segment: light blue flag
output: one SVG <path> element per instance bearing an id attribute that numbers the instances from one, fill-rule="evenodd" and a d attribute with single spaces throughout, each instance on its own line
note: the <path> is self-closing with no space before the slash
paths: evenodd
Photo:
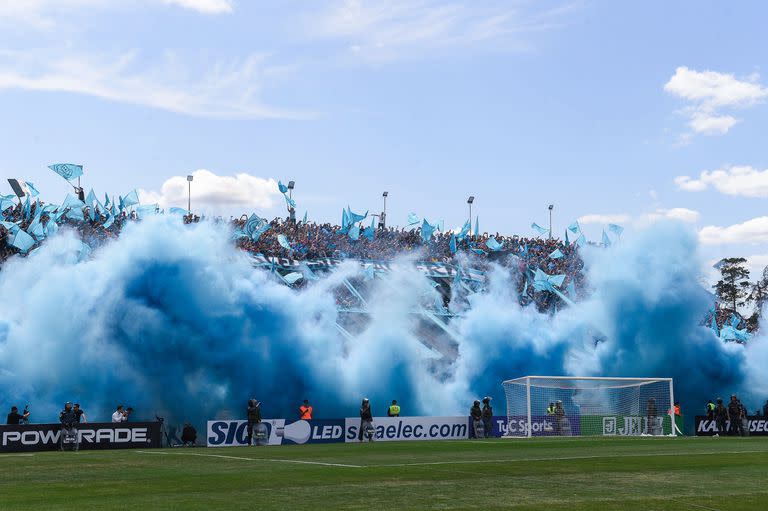
<path id="1" fill-rule="evenodd" d="M 38 241 L 42 240 L 46 235 L 46 230 L 41 222 L 37 221 L 31 225 L 28 229 L 29 233 Z"/>
<path id="2" fill-rule="evenodd" d="M 57 223 L 51 219 L 47 222 L 46 226 L 47 236 L 50 237 L 54 235 L 58 232 L 59 227 Z"/>
<path id="3" fill-rule="evenodd" d="M 479 222 L 479 216 L 476 216 L 475 229 L 475 236 L 479 236 L 480 235 Z"/>
<path id="4" fill-rule="evenodd" d="M 84 221 L 85 217 L 82 208 L 77 207 L 73 208 L 67 210 L 65 214 L 66 217 L 73 220 Z"/>
<path id="5" fill-rule="evenodd" d="M 348 235 L 350 239 L 356 241 L 359 239 L 360 235 L 360 230 L 359 225 L 355 224 L 350 227 L 350 228 L 348 232 Z"/>
<path id="6" fill-rule="evenodd" d="M 300 272 L 291 272 L 282 277 L 285 282 L 290 285 L 294 285 L 298 280 L 303 279 L 304 275 Z"/>
<path id="7" fill-rule="evenodd" d="M 353 212 L 351 210 L 348 205 L 348 215 L 350 224 L 355 224 L 365 219 L 368 215 L 368 210 L 364 215 L 360 215 Z"/>
<path id="8" fill-rule="evenodd" d="M 296 207 L 296 201 L 290 198 L 286 195 L 284 195 L 284 197 L 288 206 L 295 209 Z"/>
<path id="9" fill-rule="evenodd" d="M 548 233 L 548 229 L 546 229 L 540 226 L 536 223 L 532 223 L 531 226 L 531 228 L 535 230 L 540 234 L 546 234 Z"/>
<path id="10" fill-rule="evenodd" d="M 420 222 L 420 218 L 414 213 L 409 213 L 407 221 L 407 226 L 411 226 L 419 223 Z"/>
<path id="11" fill-rule="evenodd" d="M 481 249 L 475 248 L 471 248 L 471 251 L 479 255 L 487 255 L 487 253 Z"/>
<path id="12" fill-rule="evenodd" d="M 424 242 L 427 243 L 429 242 L 433 234 L 435 227 L 429 223 L 425 218 L 422 223 L 421 230 L 421 236 Z"/>
<path id="13" fill-rule="evenodd" d="M 139 219 L 143 219 L 157 214 L 159 208 L 158 204 L 150 204 L 148 205 L 141 205 L 136 208 L 136 214 Z"/>
<path id="14" fill-rule="evenodd" d="M 303 222 L 302 222 L 305 226 L 307 223 L 307 212 L 306 210 L 303 218 Z"/>
<path id="15" fill-rule="evenodd" d="M 278 188 L 280 192 L 280 193 L 285 194 L 288 192 L 288 188 L 280 181 L 278 183 Z"/>
<path id="16" fill-rule="evenodd" d="M 581 234 L 577 240 L 575 244 L 579 247 L 582 247 L 586 245 L 587 243 L 586 237 L 582 234 Z"/>
<path id="17" fill-rule="evenodd" d="M 350 221 L 348 213 L 346 207 L 344 210 L 343 208 L 342 219 L 342 229 L 343 231 L 347 231 L 349 227 L 350 223 Z"/>
<path id="18" fill-rule="evenodd" d="M 615 224 L 609 224 L 608 227 L 610 232 L 619 236 L 623 233 L 624 229 L 622 226 Z"/>
<path id="19" fill-rule="evenodd" d="M 569 247 L 570 245 L 569 237 L 567 228 L 565 231 L 565 238 L 564 242 L 566 247 Z"/>
<path id="20" fill-rule="evenodd" d="M 109 198 L 107 194 L 105 192 L 105 201 L 104 205 L 105 209 L 109 209 L 111 203 Z"/>
<path id="21" fill-rule="evenodd" d="M 527 296 L 528 286 L 528 280 L 526 276 L 526 278 L 522 294 L 523 297 Z"/>
<path id="22" fill-rule="evenodd" d="M 363 237 L 364 236 L 371 241 L 374 241 L 375 237 L 375 230 L 373 226 L 370 226 L 366 227 L 363 233 Z"/>
<path id="23" fill-rule="evenodd" d="M 126 206 L 125 206 L 123 197 L 119 196 L 118 195 L 119 203 L 119 211 L 122 212 L 123 212 Z"/>
<path id="24" fill-rule="evenodd" d="M 469 218 L 465 223 L 457 237 L 459 241 L 461 241 L 466 237 L 469 232 L 471 228 L 471 221 Z"/>
<path id="25" fill-rule="evenodd" d="M 36 188 L 33 183 L 27 181 L 25 183 L 29 192 L 32 197 L 35 197 L 39 196 L 39 192 Z"/>
<path id="26" fill-rule="evenodd" d="M 375 278 L 375 269 L 373 265 L 368 265 L 364 270 L 364 277 L 366 281 L 374 280 Z"/>
<path id="27" fill-rule="evenodd" d="M 171 207 L 169 210 L 169 214 L 176 215 L 180 215 L 184 216 L 187 214 L 187 210 L 183 208 L 175 207 Z"/>
<path id="28" fill-rule="evenodd" d="M 738 328 L 740 321 L 739 317 L 734 313 L 733 313 L 730 319 L 730 323 L 734 328 Z"/>
<path id="29" fill-rule="evenodd" d="M 498 242 L 495 238 L 496 237 L 490 236 L 492 237 L 489 237 L 485 244 L 490 250 L 495 251 L 499 251 L 503 248 L 503 244 Z"/>
<path id="30" fill-rule="evenodd" d="M 570 282 L 567 287 L 566 289 L 568 294 L 571 298 L 575 298 L 576 297 L 576 293 L 575 286 L 573 282 Z"/>
<path id="31" fill-rule="evenodd" d="M 456 235 L 452 233 L 449 244 L 450 251 L 453 255 L 457 252 Z"/>
<path id="32" fill-rule="evenodd" d="M 606 247 L 610 247 L 611 245 L 610 239 L 608 237 L 604 229 L 602 232 L 602 244 Z"/>
<path id="33" fill-rule="evenodd" d="M 35 244 L 35 240 L 28 233 L 22 229 L 19 229 L 15 234 L 10 244 L 20 250 L 21 252 L 26 253 Z"/>
<path id="34" fill-rule="evenodd" d="M 30 216 L 31 212 L 31 206 L 30 195 L 27 195 L 26 198 L 23 208 L 23 218 L 27 220 Z"/>
<path id="35" fill-rule="evenodd" d="M 254 212 L 248 219 L 244 225 L 243 232 L 250 238 L 254 232 L 260 227 L 262 221 L 260 217 L 259 218 Z"/>
<path id="36" fill-rule="evenodd" d="M 578 221 L 575 221 L 569 225 L 568 228 L 573 234 L 575 234 L 579 233 L 580 229 L 580 227 L 578 223 Z"/>
<path id="37" fill-rule="evenodd" d="M 105 221 L 102 226 L 105 229 L 109 229 L 113 224 L 115 219 L 114 215 L 108 215 L 106 220 Z"/>
<path id="38" fill-rule="evenodd" d="M 110 211 L 113 217 L 114 216 L 118 216 L 118 210 L 114 201 L 115 200 L 113 200 Z M 122 211 L 122 209 L 119 210 Z"/>
<path id="39" fill-rule="evenodd" d="M 550 258 L 553 259 L 559 259 L 565 256 L 564 255 L 558 248 L 551 253 L 549 255 Z"/>
<path id="40" fill-rule="evenodd" d="M 86 198 L 85 203 L 88 206 L 92 206 L 93 202 L 97 201 L 97 199 L 93 189 L 90 189 L 90 190 Z"/>
<path id="41" fill-rule="evenodd" d="M 64 163 L 50 165 L 47 167 L 68 181 L 71 181 L 83 175 L 83 166 L 74 164 Z"/>
<path id="42" fill-rule="evenodd" d="M 4 211 L 10 207 L 14 206 L 16 196 L 14 195 L 10 195 L 4 196 L 0 195 L 0 211 Z"/>
<path id="43" fill-rule="evenodd" d="M 124 207 L 128 207 L 134 205 L 139 204 L 139 200 L 138 195 L 135 189 L 125 196 L 120 199 Z"/>
<path id="44" fill-rule="evenodd" d="M 261 236 L 271 227 L 269 223 L 268 222 L 264 222 L 262 226 L 258 229 L 251 235 L 251 239 L 255 242 L 258 242 Z"/>
<path id="45" fill-rule="evenodd" d="M 285 235 L 279 233 L 277 237 L 279 245 L 285 249 L 290 251 L 292 248 L 288 240 Z"/>
<path id="46" fill-rule="evenodd" d="M 18 225 L 12 222 L 6 221 L 0 221 L 0 225 L 1 225 L 11 234 L 15 234 L 20 228 Z"/>

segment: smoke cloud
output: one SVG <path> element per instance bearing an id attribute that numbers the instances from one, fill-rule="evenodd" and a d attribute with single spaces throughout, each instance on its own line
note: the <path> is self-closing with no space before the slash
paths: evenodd
<path id="1" fill-rule="evenodd" d="M 362 397 L 371 398 L 375 413 L 383 414 L 388 401 L 398 398 L 405 414 L 465 414 L 474 398 L 492 395 L 497 413 L 505 413 L 501 380 L 532 374 L 674 377 L 676 396 L 690 416 L 701 410 L 707 399 L 732 392 L 745 392 L 751 410 L 768 384 L 759 374 L 768 352 L 758 337 L 749 348 L 724 344 L 699 323 L 712 302 L 700 284 L 696 235 L 677 223 L 659 223 L 607 250 L 587 247 L 583 251 L 591 297 L 552 316 L 518 304 L 513 285 L 521 276 L 499 266 L 490 272 L 485 291 L 471 295 L 449 326 L 458 341 L 456 360 L 445 361 L 421 343 L 429 333 L 417 313 L 419 305 L 439 298 L 425 277 L 405 262 L 383 278 L 372 281 L 367 295 L 369 316 L 361 317 L 350 339 L 339 334 L 334 290 L 347 277 L 362 276 L 356 263 L 348 262 L 303 290 L 288 289 L 267 272 L 252 269 L 247 255 L 232 246 L 227 231 L 210 223 L 183 226 L 177 219 L 160 217 L 127 226 L 119 238 L 95 250 L 83 261 L 78 238 L 63 231 L 25 259 L 17 258 L 4 265 L 0 277 L 0 406 L 31 404 L 34 422 L 54 421 L 65 400 L 81 403 L 92 421 L 107 419 L 118 403 L 135 407 L 139 419 L 159 414 L 199 424 L 214 417 L 242 417 L 248 397 L 261 399 L 265 417 L 293 417 L 301 400 L 310 398 L 319 417 L 353 416 Z"/>

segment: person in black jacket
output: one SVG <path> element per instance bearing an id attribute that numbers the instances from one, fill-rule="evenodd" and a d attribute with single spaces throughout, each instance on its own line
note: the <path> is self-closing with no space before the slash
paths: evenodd
<path id="1" fill-rule="evenodd" d="M 360 404 L 360 430 L 357 434 L 357 439 L 362 442 L 363 438 L 367 437 L 369 442 L 373 442 L 373 437 L 375 436 L 373 433 L 373 415 L 371 412 L 371 403 L 366 396 Z"/>
<path id="2" fill-rule="evenodd" d="M 252 445 L 253 433 L 254 428 L 257 424 L 261 423 L 261 415 L 260 402 L 255 399 L 251 399 L 248 401 L 247 412 L 247 443 L 250 447 Z"/>
<path id="3" fill-rule="evenodd" d="M 724 435 L 726 432 L 726 424 L 729 419 L 729 413 L 727 408 L 723 404 L 722 398 L 717 398 L 717 404 L 714 413 L 716 424 L 718 431 L 717 436 Z"/>
<path id="4" fill-rule="evenodd" d="M 728 408 L 728 414 L 730 422 L 729 434 L 738 436 L 742 434 L 742 405 L 735 394 L 731 396 Z"/>
<path id="5" fill-rule="evenodd" d="M 367 437 L 369 441 L 373 441 L 375 436 L 372 431 L 368 431 L 369 429 L 373 430 L 373 421 L 369 398 L 364 398 L 361 404 L 360 411 L 360 420 L 361 418 L 360 429 L 358 435 L 358 439 L 361 443 L 364 437 Z"/>
<path id="6" fill-rule="evenodd" d="M 470 429 L 471 438 L 479 438 L 478 431 L 481 426 L 482 415 L 482 411 L 480 407 L 480 400 L 475 400 L 470 410 L 470 415 L 472 422 L 472 426 Z"/>
<path id="7" fill-rule="evenodd" d="M 492 435 L 492 426 L 493 410 L 490 404 L 491 397 L 486 396 L 483 400 L 482 415 L 482 419 L 484 427 L 484 437 L 489 439 Z"/>
<path id="8" fill-rule="evenodd" d="M 17 406 L 13 406 L 10 412 L 7 416 L 7 425 L 19 425 L 24 420 L 28 418 L 30 414 L 25 408 L 24 414 L 19 414 Z"/>

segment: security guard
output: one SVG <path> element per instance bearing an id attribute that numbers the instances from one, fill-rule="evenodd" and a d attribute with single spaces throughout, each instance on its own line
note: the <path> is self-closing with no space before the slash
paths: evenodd
<path id="1" fill-rule="evenodd" d="M 299 407 L 300 420 L 312 420 L 313 408 L 307 399 L 305 399 L 302 406 Z"/>
<path id="2" fill-rule="evenodd" d="M 724 435 L 726 432 L 726 422 L 730 419 L 728 409 L 724 406 L 722 398 L 717 398 L 717 404 L 714 413 L 717 427 L 718 431 L 717 436 Z"/>
<path id="3" fill-rule="evenodd" d="M 482 418 L 484 427 L 484 434 L 485 438 L 490 438 L 492 434 L 492 425 L 493 411 L 490 405 L 491 397 L 486 396 L 483 400 L 482 414 Z"/>
<path id="4" fill-rule="evenodd" d="M 400 406 L 398 405 L 396 400 L 392 400 L 392 404 L 390 405 L 388 409 L 387 414 L 389 417 L 399 417 L 400 415 Z"/>
<path id="5" fill-rule="evenodd" d="M 715 417 L 715 410 L 716 406 L 712 400 L 711 399 L 707 402 L 706 409 L 706 416 L 708 420 L 713 420 Z"/>
<path id="6" fill-rule="evenodd" d="M 470 410 L 470 415 L 472 422 L 472 427 L 470 428 L 471 438 L 478 438 L 481 436 L 477 433 L 482 426 L 481 418 L 482 420 L 482 411 L 480 407 L 480 400 L 475 400 Z M 484 437 L 484 431 L 483 434 Z"/>
<path id="7" fill-rule="evenodd" d="M 550 402 L 549 405 L 546 410 L 547 416 L 554 416 L 555 414 L 555 404 L 552 402 Z"/>

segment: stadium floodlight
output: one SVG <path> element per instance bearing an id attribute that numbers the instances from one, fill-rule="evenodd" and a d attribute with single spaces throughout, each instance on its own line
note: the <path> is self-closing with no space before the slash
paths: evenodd
<path id="1" fill-rule="evenodd" d="M 467 204 L 469 205 L 469 234 L 471 237 L 472 233 L 472 205 L 474 201 L 475 197 L 473 196 L 469 196 L 467 200 Z M 475 233 L 476 236 L 479 233 Z"/>
<path id="2" fill-rule="evenodd" d="M 193 180 L 193 175 L 187 175 L 188 187 L 188 214 L 192 215 L 191 214 L 191 183 Z"/>
<path id="3" fill-rule="evenodd" d="M 554 207 L 553 203 L 548 206 L 549 214 L 549 239 L 552 239 L 552 214 Z"/>
<path id="4" fill-rule="evenodd" d="M 515 438 L 538 436 L 653 436 L 675 435 L 673 382 L 671 378 L 632 378 L 545 376 L 526 376 L 503 382 L 507 408 L 507 430 L 503 436 Z"/>
<path id="5" fill-rule="evenodd" d="M 386 200 L 388 196 L 388 191 L 384 191 L 382 194 L 383 200 L 383 210 L 380 216 L 379 223 L 379 228 L 381 229 L 385 229 L 386 227 Z"/>

